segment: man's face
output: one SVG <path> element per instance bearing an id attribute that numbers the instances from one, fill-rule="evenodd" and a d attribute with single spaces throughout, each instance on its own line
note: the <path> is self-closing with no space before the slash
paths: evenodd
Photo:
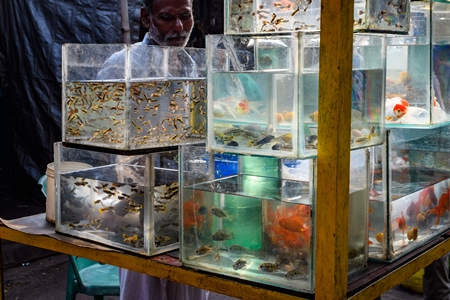
<path id="1" fill-rule="evenodd" d="M 193 26 L 192 3 L 188 0 L 155 0 L 153 5 L 151 14 L 148 20 L 149 35 L 155 42 L 162 46 L 173 46 L 184 47 L 188 42 Z"/>

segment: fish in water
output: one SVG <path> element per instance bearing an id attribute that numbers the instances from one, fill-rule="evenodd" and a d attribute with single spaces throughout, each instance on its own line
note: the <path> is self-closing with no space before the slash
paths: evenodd
<path id="1" fill-rule="evenodd" d="M 243 268 L 244 266 L 245 268 L 246 262 L 246 261 L 242 259 L 238 259 L 238 260 L 234 262 L 233 267 L 234 270 L 238 270 Z"/>
<path id="2" fill-rule="evenodd" d="M 411 76 L 410 75 L 407 71 L 404 71 L 400 73 L 399 78 L 399 82 L 404 85 L 406 85 L 410 84 L 411 80 Z"/>
<path id="3" fill-rule="evenodd" d="M 235 244 L 228 247 L 228 251 L 233 254 L 249 254 L 250 252 L 250 250 L 243 246 Z"/>
<path id="4" fill-rule="evenodd" d="M 418 226 L 414 226 L 414 227 L 408 230 L 407 234 L 408 240 L 416 240 L 418 237 Z"/>
<path id="5" fill-rule="evenodd" d="M 376 234 L 376 238 L 377 242 L 379 242 L 381 245 L 383 242 L 384 234 L 381 232 L 380 232 Z"/>
<path id="6" fill-rule="evenodd" d="M 444 193 L 440 196 L 439 201 L 436 207 L 435 207 L 429 211 L 429 214 L 436 214 L 437 218 L 435 225 L 439 225 L 441 216 L 445 213 L 445 211 L 449 209 L 449 200 L 450 188 L 447 188 L 447 192 Z"/>
<path id="7" fill-rule="evenodd" d="M 249 146 L 253 146 L 260 147 L 272 141 L 272 140 L 276 138 L 272 135 L 268 135 L 255 141 L 251 141 L 249 142 Z"/>
<path id="8" fill-rule="evenodd" d="M 401 230 L 403 235 L 405 234 L 405 231 L 410 227 L 406 225 L 406 221 L 402 210 L 401 212 L 401 217 L 397 217 L 396 219 L 397 225 L 398 223 L 398 228 Z"/>
<path id="9" fill-rule="evenodd" d="M 227 215 L 224 210 L 221 209 L 216 207 L 212 207 L 211 209 L 211 213 L 215 216 L 219 217 L 220 218 L 227 218 Z"/>
<path id="10" fill-rule="evenodd" d="M 221 241 L 230 240 L 234 238 L 234 234 L 232 232 L 231 234 L 229 233 L 225 230 L 219 229 L 219 230 L 215 232 L 212 236 L 212 239 L 215 241 Z"/>
<path id="11" fill-rule="evenodd" d="M 386 120 L 389 121 L 396 121 L 401 118 L 405 115 L 407 111 L 407 107 L 401 104 L 396 104 L 392 107 L 386 107 Z"/>
<path id="12" fill-rule="evenodd" d="M 248 103 L 249 101 L 246 99 L 243 100 L 237 104 L 236 111 L 241 114 L 248 114 L 250 110 Z"/>
<path id="13" fill-rule="evenodd" d="M 206 207 L 202 205 L 203 206 L 200 206 L 198 210 L 198 214 L 203 215 L 207 213 L 207 209 Z"/>
<path id="14" fill-rule="evenodd" d="M 226 144 L 226 145 L 236 147 L 240 146 L 239 145 L 239 143 L 235 141 L 231 141 Z"/>
<path id="15" fill-rule="evenodd" d="M 207 245 L 203 245 L 201 246 L 195 250 L 196 254 L 199 255 L 204 255 L 208 253 L 212 250 L 213 250 L 214 247 L 206 246 Z"/>
<path id="16" fill-rule="evenodd" d="M 295 269 L 288 271 L 285 275 L 286 278 L 291 280 L 306 279 L 306 277 L 304 273 L 299 270 Z"/>
<path id="17" fill-rule="evenodd" d="M 385 114 L 386 120 L 391 121 L 395 121 L 402 117 L 406 112 L 406 109 L 409 105 L 408 101 L 403 99 L 400 97 L 392 97 L 394 98 L 390 98 L 386 99 L 385 108 Z"/>
<path id="18" fill-rule="evenodd" d="M 279 268 L 276 264 L 265 262 L 267 263 L 263 263 L 259 266 L 259 270 L 265 272 L 274 272 L 278 270 Z"/>

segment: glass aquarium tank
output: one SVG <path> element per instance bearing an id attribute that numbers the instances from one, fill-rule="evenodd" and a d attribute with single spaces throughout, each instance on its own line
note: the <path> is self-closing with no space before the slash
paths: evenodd
<path id="1" fill-rule="evenodd" d="M 116 44 L 63 44 L 62 51 L 62 124 L 63 142 L 121 150 L 129 150 L 154 148 L 204 142 L 206 137 L 206 66 L 205 49 Z"/>
<path id="2" fill-rule="evenodd" d="M 392 261 L 420 246 L 449 229 L 450 221 L 450 215 L 448 211 L 450 174 L 450 164 L 448 159 L 450 146 L 449 126 L 426 130 L 420 129 L 392 129 L 387 131 L 387 141 L 385 145 L 372 148 L 371 175 L 371 184 L 369 206 L 369 257 L 374 259 Z"/>
<path id="3" fill-rule="evenodd" d="M 314 218 L 315 192 L 314 181 L 315 159 L 281 159 L 274 157 L 252 156 L 207 151 L 205 147 L 183 146 L 181 150 L 182 168 L 181 184 L 182 202 L 181 206 L 182 220 L 180 255 L 183 265 L 248 281 L 271 285 L 284 289 L 307 293 L 314 293 L 315 222 Z M 352 151 L 351 182 L 349 200 L 349 274 L 355 274 L 366 267 L 367 259 L 368 221 L 367 217 L 368 195 L 368 155 L 366 150 Z"/>
<path id="4" fill-rule="evenodd" d="M 285 157 L 297 157 L 298 118 L 296 113 L 298 109 L 298 39 L 296 35 L 290 34 L 281 36 L 255 35 L 243 36 L 207 35 L 207 54 L 208 74 L 207 78 L 208 98 L 208 147 L 213 150 L 224 152 Z"/>
<path id="5" fill-rule="evenodd" d="M 286 158 L 309 158 L 317 156 L 318 85 L 320 36 L 319 32 L 298 32 L 282 35 L 210 35 L 207 42 L 208 76 L 207 80 L 208 96 L 208 148 L 215 151 Z M 385 44 L 384 35 L 354 34 L 352 107 L 352 150 L 382 143 L 384 134 Z"/>
<path id="6" fill-rule="evenodd" d="M 354 0 L 354 30 L 357 31 L 386 32 L 393 33 L 391 32 L 407 34 L 409 29 L 410 9 L 410 1 L 406 0 Z"/>
<path id="7" fill-rule="evenodd" d="M 120 155 L 64 146 L 60 143 L 55 143 L 54 149 L 55 157 L 56 213 L 56 231 L 62 233 L 125 250 L 149 256 L 173 250 L 179 248 L 179 188 L 178 151 L 168 151 L 139 155 Z M 69 162 L 86 165 L 85 167 L 74 171 L 64 171 L 62 166 Z"/>
<path id="8" fill-rule="evenodd" d="M 384 35 L 355 33 L 353 45 L 352 87 L 351 102 L 351 146 L 351 150 L 381 144 L 384 140 L 384 109 L 385 102 L 384 98 L 386 62 L 385 57 L 386 48 Z M 320 49 L 320 33 L 303 33 L 300 43 L 300 56 L 299 113 L 299 151 L 300 157 L 312 157 L 317 155 L 318 129 L 318 119 L 320 114 L 318 110 L 319 67 Z"/>
<path id="9" fill-rule="evenodd" d="M 436 1 L 425 2 L 416 1 L 411 3 L 411 19 L 409 35 L 387 35 L 386 97 L 385 114 L 387 128 L 420 128 L 444 125 L 450 121 L 450 96 L 448 87 L 450 78 L 449 56 L 450 46 L 450 3 L 440 3 Z"/>
<path id="10" fill-rule="evenodd" d="M 280 32 L 284 32 L 298 30 L 320 30 L 321 4 L 321 0 L 256 0 L 252 1 L 244 0 L 225 0 L 225 33 L 228 34 Z M 396 32 L 407 33 L 408 29 L 410 8 L 409 1 L 403 0 L 355 0 L 354 5 L 354 31 Z"/>

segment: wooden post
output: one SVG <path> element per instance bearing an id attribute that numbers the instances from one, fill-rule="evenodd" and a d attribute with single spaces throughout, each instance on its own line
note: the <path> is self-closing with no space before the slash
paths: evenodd
<path id="1" fill-rule="evenodd" d="M 319 100 L 317 177 L 316 236 L 316 264 L 315 299 L 345 299 L 347 290 L 348 258 L 348 234 L 350 147 L 351 92 L 352 74 L 353 17 L 354 0 L 321 0 L 320 54 L 319 71 Z"/>
<path id="2" fill-rule="evenodd" d="M 129 19 L 128 10 L 128 4 L 127 0 L 120 0 L 121 20 L 121 29 L 123 36 L 123 43 L 128 44 L 132 43 L 131 42 L 130 31 Z"/>

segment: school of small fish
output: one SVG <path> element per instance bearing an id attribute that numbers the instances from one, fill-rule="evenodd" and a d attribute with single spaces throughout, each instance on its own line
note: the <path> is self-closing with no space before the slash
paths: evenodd
<path id="1" fill-rule="evenodd" d="M 65 118 L 63 123 L 64 127 L 65 141 L 121 149 L 134 149 L 151 148 L 178 144 L 185 141 L 200 141 L 206 138 L 206 80 L 166 80 L 167 81 L 131 82 L 128 92 L 125 83 L 115 82 L 65 82 Z"/>
<path id="2" fill-rule="evenodd" d="M 309 7 L 313 4 L 313 0 L 297 0 L 291 1 L 287 0 L 271 1 L 264 3 L 251 0 L 246 0 L 242 1 L 229 1 L 230 11 L 229 21 L 227 30 L 234 32 L 278 32 L 296 30 L 320 30 L 320 10 L 317 9 L 318 4 L 314 7 L 314 11 Z"/>
<path id="3" fill-rule="evenodd" d="M 61 212 L 62 218 L 61 223 L 69 230 L 77 230 L 82 237 L 83 234 L 96 236 L 120 244 L 123 248 L 138 249 L 143 249 L 145 239 L 143 220 L 145 187 L 134 183 L 125 183 L 101 181 L 96 179 L 68 176 L 62 175 L 61 180 Z M 178 194 L 179 190 L 178 182 L 164 185 L 156 186 L 153 193 L 154 227 L 153 233 L 149 235 L 153 240 L 156 248 L 168 246 L 179 242 L 179 212 L 178 208 L 179 198 Z"/>

